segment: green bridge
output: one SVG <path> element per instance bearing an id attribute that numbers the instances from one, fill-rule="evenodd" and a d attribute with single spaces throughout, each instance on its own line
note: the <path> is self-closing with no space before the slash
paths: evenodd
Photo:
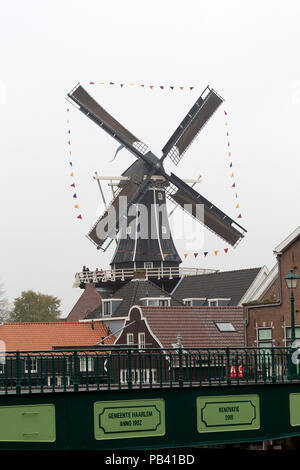
<path id="1" fill-rule="evenodd" d="M 175 349 L 167 350 L 151 349 L 139 350 L 135 348 L 118 349 L 103 347 L 95 349 L 5 353 L 0 356 L 0 449 L 155 449 L 262 441 L 300 435 L 300 375 L 292 360 L 292 350 L 287 348 L 275 348 L 264 350 L 250 348 L 240 349 Z"/>

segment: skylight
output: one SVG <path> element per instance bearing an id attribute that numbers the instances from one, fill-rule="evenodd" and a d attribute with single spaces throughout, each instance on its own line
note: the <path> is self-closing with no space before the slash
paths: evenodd
<path id="1" fill-rule="evenodd" d="M 232 323 L 228 322 L 215 322 L 216 325 L 219 330 L 219 331 L 223 332 L 227 332 L 236 331 Z"/>

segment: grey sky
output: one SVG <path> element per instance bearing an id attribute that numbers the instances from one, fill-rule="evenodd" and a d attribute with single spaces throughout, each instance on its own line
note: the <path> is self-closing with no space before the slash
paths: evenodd
<path id="1" fill-rule="evenodd" d="M 11 301 L 23 290 L 32 289 L 62 298 L 63 315 L 67 315 L 81 291 L 72 288 L 75 273 L 84 265 L 107 269 L 113 250 L 101 255 L 85 237 L 99 210 L 99 194 L 92 176 L 95 170 L 104 175 L 119 174 L 135 159 L 126 151 L 121 151 L 114 162 L 110 163 L 118 144 L 71 106 L 69 115 L 75 176 L 82 221 L 76 219 L 67 152 L 68 129 L 65 96 L 77 82 L 81 82 L 107 110 L 158 153 L 207 83 L 213 86 L 226 101 L 186 153 L 180 165 L 166 167 L 181 177 L 194 177 L 202 173 L 203 181 L 196 189 L 234 218 L 237 214 L 227 154 L 224 108 L 228 113 L 232 159 L 242 215 L 241 223 L 248 231 L 246 238 L 230 254 L 196 259 L 191 255 L 184 261 L 185 266 L 231 269 L 274 264 L 272 249 L 299 224 L 300 65 L 299 56 L 300 33 L 299 26 L 300 4 L 296 1 L 170 1 L 65 1 L 22 1 L 10 2 L 1 0 L 0 25 L 0 76 L 1 232 L 1 263 L 0 278 Z M 87 85 L 90 81 L 162 85 L 195 86 L 197 91 L 144 91 L 137 87 L 120 89 Z M 227 245 L 206 231 L 203 248 L 223 250 Z M 176 243 L 182 256 L 187 248 L 183 240 Z M 195 242 L 195 248 L 202 248 L 200 226 L 199 241 Z"/>

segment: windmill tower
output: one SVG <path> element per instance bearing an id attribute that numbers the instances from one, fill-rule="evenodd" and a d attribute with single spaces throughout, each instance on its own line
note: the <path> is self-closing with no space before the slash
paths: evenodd
<path id="1" fill-rule="evenodd" d="M 234 247 L 242 238 L 246 230 L 203 196 L 174 174 L 168 174 L 163 167 L 164 159 L 169 158 L 177 165 L 192 142 L 223 101 L 223 100 L 210 86 L 205 89 L 163 148 L 161 158 L 153 154 L 143 142 L 131 133 L 94 100 L 79 83 L 68 95 L 68 99 L 82 112 L 108 133 L 135 156 L 137 160 L 119 177 L 108 177 L 104 179 L 118 179 L 117 189 L 110 205 L 95 223 L 87 236 L 98 248 L 104 251 L 119 236 L 112 260 L 110 273 L 94 280 L 104 283 L 119 283 L 130 279 L 137 270 L 145 269 L 148 275 L 159 283 L 162 279 L 179 280 L 181 260 L 174 244 L 170 230 L 166 205 L 167 198 L 228 243 Z M 96 176 L 99 186 L 101 177 Z M 95 277 L 95 273 L 88 275 Z M 82 277 L 79 282 L 84 283 Z"/>

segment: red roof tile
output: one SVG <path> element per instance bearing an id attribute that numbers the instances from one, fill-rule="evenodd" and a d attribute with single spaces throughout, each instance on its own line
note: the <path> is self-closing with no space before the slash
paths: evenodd
<path id="1" fill-rule="evenodd" d="M 48 322 L 6 323 L 0 326 L 0 338 L 5 344 L 6 351 L 34 351 L 38 350 L 45 351 L 52 350 L 53 347 L 76 347 L 95 346 L 102 338 L 107 336 L 107 326 L 102 322 L 98 321 L 94 322 L 94 328 L 93 330 L 91 322 L 71 322 Z M 115 338 L 109 338 L 104 344 L 113 344 Z"/>
<path id="2" fill-rule="evenodd" d="M 177 337 L 180 332 L 181 335 L 181 342 L 183 347 L 202 348 L 244 347 L 244 333 L 243 308 L 238 306 L 210 307 L 145 307 L 141 307 L 144 316 L 145 316 L 152 331 L 162 344 L 164 348 L 172 348 L 172 345 L 177 343 Z M 220 332 L 215 323 L 216 322 L 231 322 L 235 329 L 235 332 Z"/>

